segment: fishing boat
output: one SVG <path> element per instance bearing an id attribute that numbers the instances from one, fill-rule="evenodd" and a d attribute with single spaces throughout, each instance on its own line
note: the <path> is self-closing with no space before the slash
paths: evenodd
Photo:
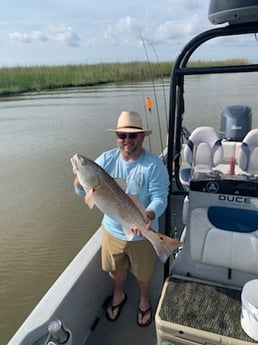
<path id="1" fill-rule="evenodd" d="M 258 76 L 258 64 L 250 63 L 204 66 L 192 66 L 189 62 L 193 54 L 204 44 L 215 39 L 227 37 L 255 37 L 258 31 L 258 1 L 210 1 L 209 18 L 212 23 L 219 26 L 198 35 L 185 45 L 174 64 L 171 76 L 170 92 L 168 144 L 166 151 L 166 162 L 171 181 L 167 210 L 161 220 L 161 228 L 166 234 L 181 239 L 185 244 L 164 264 L 158 262 L 152 284 L 151 300 L 156 317 L 148 328 L 137 327 L 136 318 L 138 301 L 135 279 L 129 274 L 126 287 L 128 300 L 118 320 L 114 323 L 107 320 L 104 314 L 108 297 L 111 293 L 111 286 L 106 273 L 102 272 L 100 264 L 101 228 L 97 231 L 60 276 L 10 340 L 8 345 L 47 345 L 146 344 L 170 345 L 193 344 L 251 344 L 258 341 L 258 305 L 252 305 L 257 302 L 258 256 L 258 158 L 254 158 L 258 149 L 258 130 L 252 126 L 252 108 L 247 104 L 239 104 L 237 99 L 234 104 L 224 104 L 220 122 L 220 128 L 202 123 L 189 130 L 184 123 L 186 108 L 185 93 L 187 78 L 200 75 L 215 76 L 247 73 Z M 200 98 L 200 104 L 207 100 Z"/>

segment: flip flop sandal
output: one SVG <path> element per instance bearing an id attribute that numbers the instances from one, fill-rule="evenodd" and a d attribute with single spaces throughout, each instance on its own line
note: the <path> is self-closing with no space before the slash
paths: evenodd
<path id="1" fill-rule="evenodd" d="M 124 298 L 121 303 L 114 306 L 113 305 L 111 301 L 110 304 L 108 307 L 106 311 L 106 318 L 110 321 L 116 321 L 119 316 L 122 309 L 122 308 L 127 300 L 127 295 L 128 294 L 124 293 Z M 113 313 L 116 309 L 118 310 L 116 315 L 115 318 L 111 318 L 107 310 L 109 309 L 109 307 L 112 312 Z M 112 302 L 112 297 L 111 300 Z"/>
<path id="2" fill-rule="evenodd" d="M 143 311 L 139 308 L 138 307 L 137 322 L 138 326 L 142 327 L 146 327 L 150 325 L 152 321 L 152 310 L 151 305 L 147 310 Z M 148 315 L 149 313 L 150 317 L 145 323 L 141 322 L 139 322 L 139 315 L 140 315 L 142 319 L 147 315 Z"/>

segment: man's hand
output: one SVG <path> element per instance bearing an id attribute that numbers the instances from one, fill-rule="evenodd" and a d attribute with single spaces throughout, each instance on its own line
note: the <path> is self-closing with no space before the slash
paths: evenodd
<path id="1" fill-rule="evenodd" d="M 146 229 L 151 230 L 151 221 L 155 218 L 155 214 L 152 210 L 148 209 L 146 209 L 146 219 L 147 217 L 146 225 Z M 144 237 L 139 229 L 136 228 L 138 227 L 132 226 L 131 229 L 135 234 L 139 236 L 144 238 Z"/>

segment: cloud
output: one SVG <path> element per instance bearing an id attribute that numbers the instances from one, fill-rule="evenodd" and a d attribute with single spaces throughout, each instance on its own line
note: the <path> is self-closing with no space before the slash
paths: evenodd
<path id="1" fill-rule="evenodd" d="M 113 45 L 130 44 L 135 46 L 141 44 L 142 38 L 147 41 L 151 42 L 158 45 L 169 44 L 177 45 L 182 44 L 200 32 L 207 28 L 208 21 L 203 19 L 202 10 L 201 13 L 192 14 L 191 17 L 186 16 L 173 18 L 174 16 L 169 20 L 165 21 L 155 22 L 150 21 L 147 17 L 140 20 L 137 18 L 130 16 L 123 17 L 114 22 L 108 24 L 104 33 L 104 38 L 106 42 Z M 189 11 L 199 6 L 195 0 L 184 0 L 186 6 Z M 181 0 L 172 0 L 176 2 L 176 6 L 182 10 L 182 5 Z"/>
<path id="2" fill-rule="evenodd" d="M 200 12 L 204 7 L 205 9 L 204 0 L 202 4 L 200 0 L 171 0 L 168 2 L 170 2 L 173 9 L 173 11 L 182 13 L 182 10 L 187 11 L 194 11 L 194 12 L 198 11 Z M 208 3 L 207 1 L 207 5 L 208 7 Z"/>
<path id="3" fill-rule="evenodd" d="M 59 25 L 50 25 L 48 28 L 48 34 L 51 39 L 58 41 L 72 47 L 77 47 L 81 46 L 81 40 L 79 36 L 75 33 L 71 27 L 61 24 Z"/>
<path id="4" fill-rule="evenodd" d="M 33 31 L 31 35 L 32 40 L 42 41 L 43 42 L 48 41 L 48 38 L 39 31 Z"/>
<path id="5" fill-rule="evenodd" d="M 32 41 L 31 37 L 29 37 L 31 36 L 24 33 L 18 32 L 13 32 L 9 34 L 10 39 L 12 40 L 19 41 L 25 43 L 31 43 Z"/>
<path id="6" fill-rule="evenodd" d="M 59 25 L 49 25 L 45 32 L 40 31 L 36 30 L 28 34 L 21 32 L 13 32 L 9 34 L 10 40 L 18 41 L 24 43 L 45 42 L 50 40 L 59 42 L 71 47 L 77 47 L 81 46 L 82 41 L 77 33 L 73 31 L 71 27 L 61 24 Z"/>
<path id="7" fill-rule="evenodd" d="M 191 20 L 174 20 L 168 21 L 159 25 L 153 35 L 153 39 L 156 44 L 160 44 L 175 43 L 185 42 L 200 32 L 206 29 L 207 25 L 201 19 L 200 15 L 196 14 L 192 16 Z"/>
<path id="8" fill-rule="evenodd" d="M 126 16 L 126 17 L 118 19 L 116 22 L 108 25 L 106 31 L 105 29 L 104 36 L 105 40 L 107 40 L 111 43 L 116 44 L 126 44 L 131 41 L 131 42 L 135 42 L 139 36 L 138 32 L 139 24 L 136 19 L 133 18 L 129 16 Z"/>

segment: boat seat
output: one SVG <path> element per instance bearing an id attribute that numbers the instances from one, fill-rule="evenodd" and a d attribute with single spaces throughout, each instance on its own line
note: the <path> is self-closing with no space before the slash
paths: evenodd
<path id="1" fill-rule="evenodd" d="M 215 168 L 225 174 L 229 174 L 230 172 L 230 165 L 232 158 L 235 159 L 235 175 L 240 175 L 244 173 L 240 167 L 239 166 L 237 160 L 239 150 L 241 143 L 241 142 L 222 140 L 223 153 L 223 157 L 221 163 Z"/>
<path id="2" fill-rule="evenodd" d="M 239 149 L 237 159 L 239 167 L 245 172 L 251 175 L 258 175 L 258 129 L 254 129 L 250 131 L 249 131 L 243 140 Z"/>
<path id="3" fill-rule="evenodd" d="M 216 206 L 212 206 L 208 208 L 196 208 L 192 210 L 189 220 L 190 229 L 190 251 L 192 259 L 195 261 L 210 265 L 216 266 L 257 274 L 258 270 L 258 222 L 257 211 L 235 208 Z"/>
<path id="4" fill-rule="evenodd" d="M 221 140 L 218 135 L 216 131 L 211 127 L 197 127 L 191 134 L 184 148 L 183 153 L 184 158 L 189 167 L 181 169 L 180 174 L 180 180 L 183 186 L 189 186 L 189 184 L 192 174 L 196 172 L 200 173 L 207 173 L 212 171 L 214 167 L 218 165 L 222 159 L 223 155 L 223 150 Z"/>

